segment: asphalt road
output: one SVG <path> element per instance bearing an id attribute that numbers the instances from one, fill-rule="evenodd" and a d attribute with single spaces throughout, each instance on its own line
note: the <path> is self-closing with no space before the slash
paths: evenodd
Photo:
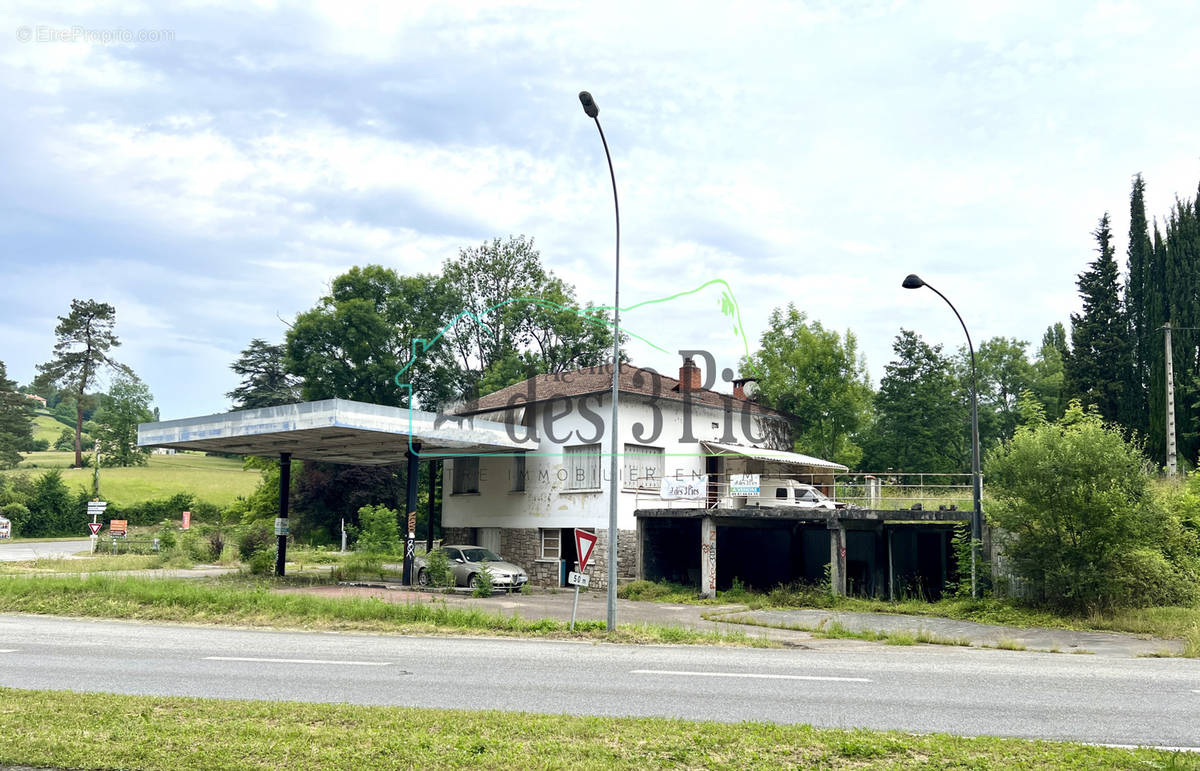
<path id="1" fill-rule="evenodd" d="M 83 551 L 89 551 L 91 546 L 89 537 L 75 540 L 63 541 L 25 541 L 10 543 L 0 541 L 0 562 L 26 561 L 41 558 L 68 556 Z"/>
<path id="2" fill-rule="evenodd" d="M 276 632 L 0 615 L 0 686 L 38 689 L 66 689 L 164 695 L 465 708 L 574 714 L 660 716 L 727 721 L 758 720 L 832 727 L 860 727 L 1200 748 L 1200 661 L 1177 659 L 1104 659 L 1100 657 L 928 646 L 843 650 L 745 649 L 692 646 L 634 646 L 524 640 Z"/>

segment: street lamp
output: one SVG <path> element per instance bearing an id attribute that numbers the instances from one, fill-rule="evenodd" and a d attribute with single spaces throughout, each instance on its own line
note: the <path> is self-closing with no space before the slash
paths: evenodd
<path id="1" fill-rule="evenodd" d="M 619 208 L 614 170 L 607 143 L 598 118 L 598 107 L 588 91 L 580 91 L 579 99 L 587 116 L 595 121 L 606 154 L 612 182 L 616 223 L 616 242 L 614 287 L 613 356 L 610 489 L 610 509 L 607 553 L 608 569 L 607 594 L 607 629 L 611 632 L 616 630 L 616 606 L 618 518 L 618 460 L 619 446 L 618 399 L 620 360 L 619 306 L 620 246 L 620 231 Z"/>
<path id="2" fill-rule="evenodd" d="M 971 524 L 972 537 L 971 550 L 971 587 L 972 597 L 979 597 L 976 574 L 977 550 L 982 537 L 982 522 L 981 499 L 982 480 L 980 468 L 980 448 L 978 424 L 978 392 L 975 355 L 969 332 L 961 316 L 953 305 L 942 293 L 915 274 L 909 274 L 902 282 L 903 288 L 910 289 L 928 288 L 944 300 L 958 319 L 967 339 L 971 362 L 971 428 L 972 450 L 973 504 Z"/>

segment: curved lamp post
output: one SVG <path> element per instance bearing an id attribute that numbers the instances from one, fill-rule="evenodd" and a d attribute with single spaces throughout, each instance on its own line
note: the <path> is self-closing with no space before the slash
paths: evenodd
<path id="1" fill-rule="evenodd" d="M 613 632 L 616 628 L 616 606 L 618 518 L 618 463 L 619 451 L 618 394 L 620 363 L 619 355 L 620 349 L 619 315 L 620 237 L 619 208 L 614 170 L 607 143 L 598 118 L 598 107 L 588 91 L 580 91 L 579 99 L 587 116 L 595 121 L 606 154 L 612 182 L 616 223 L 616 240 L 614 294 L 612 408 L 612 419 L 610 481 L 610 509 L 607 554 L 608 579 L 607 584 L 607 629 Z"/>
<path id="2" fill-rule="evenodd" d="M 980 465 L 980 449 L 978 423 L 978 395 L 975 354 L 969 332 L 961 316 L 953 305 L 942 293 L 915 274 L 909 274 L 902 282 L 903 288 L 910 289 L 928 288 L 944 300 L 958 319 L 967 339 L 971 362 L 971 429 L 972 451 L 973 503 L 971 525 L 972 536 L 971 551 L 971 587 L 972 597 L 979 597 L 976 576 L 977 552 L 982 536 L 981 488 L 982 484 Z"/>

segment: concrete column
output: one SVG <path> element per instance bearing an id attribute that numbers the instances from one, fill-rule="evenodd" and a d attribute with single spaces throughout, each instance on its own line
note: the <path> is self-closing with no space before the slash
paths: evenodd
<path id="1" fill-rule="evenodd" d="M 406 511 L 407 515 L 405 523 L 406 533 L 402 577 L 402 585 L 413 585 L 413 567 L 415 555 L 415 529 L 417 502 L 417 488 L 419 472 L 419 458 L 420 444 L 410 441 L 410 449 L 407 454 L 406 495 Z"/>
<path id="2" fill-rule="evenodd" d="M 701 597 L 716 598 L 717 576 L 717 528 L 713 517 L 703 517 L 701 525 Z"/>
<path id="3" fill-rule="evenodd" d="M 845 531 L 840 522 L 831 519 L 829 527 L 831 552 L 831 589 L 834 595 L 844 596 L 846 592 L 846 540 Z"/>

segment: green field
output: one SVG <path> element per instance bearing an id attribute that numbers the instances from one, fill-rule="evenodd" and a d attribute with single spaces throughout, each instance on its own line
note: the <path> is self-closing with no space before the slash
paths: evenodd
<path id="1" fill-rule="evenodd" d="M 166 498 L 181 492 L 192 493 L 196 499 L 222 506 L 232 503 L 237 497 L 250 494 L 261 479 L 258 470 L 243 470 L 241 460 L 207 456 L 196 453 L 182 453 L 175 455 L 150 455 L 147 467 L 101 468 L 100 473 L 101 494 L 104 499 L 120 505 L 127 505 L 149 500 Z M 78 470 L 69 468 L 75 459 L 72 452 L 42 452 L 29 454 L 17 469 L 0 473 L 9 474 L 29 473 L 38 475 L 42 469 L 60 468 L 67 487 L 91 489 L 92 470 L 88 468 Z"/>
<path id="2" fill-rule="evenodd" d="M 36 440 L 43 439 L 48 441 L 52 445 L 56 441 L 66 426 L 48 415 L 39 413 L 34 417 L 34 429 L 33 438 Z"/>
<path id="3" fill-rule="evenodd" d="M 622 718 L 484 711 L 136 696 L 2 688 L 0 696 L 0 764 L 79 769 L 399 769 L 700 769 L 861 768 L 994 769 L 1196 769 L 1197 756 L 1158 750 L 1110 748 L 1060 742 L 861 730 L 827 729 L 757 722 L 725 723 L 657 718 Z"/>

